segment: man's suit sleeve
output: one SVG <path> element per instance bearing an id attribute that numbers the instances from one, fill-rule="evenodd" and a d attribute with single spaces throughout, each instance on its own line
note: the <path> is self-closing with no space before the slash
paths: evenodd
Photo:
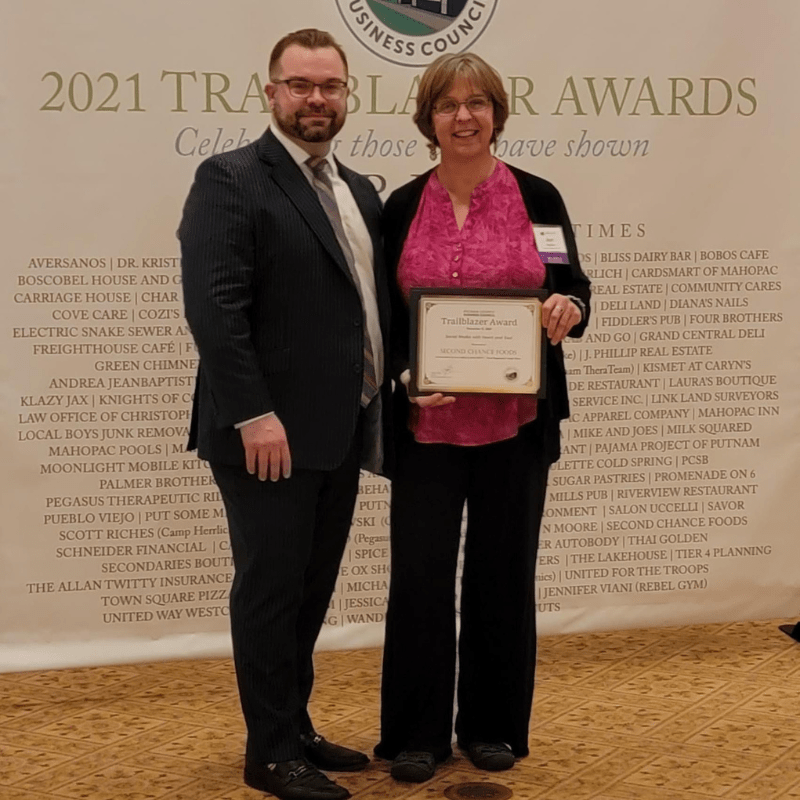
<path id="1" fill-rule="evenodd" d="M 256 259 L 252 215 L 247 206 L 247 196 L 228 165 L 220 159 L 213 158 L 201 163 L 184 208 L 183 218 L 178 232 L 182 253 L 182 282 L 186 317 L 200 355 L 202 379 L 210 391 L 218 427 L 227 427 L 274 410 L 253 343 L 250 318 L 253 295 L 253 276 Z"/>

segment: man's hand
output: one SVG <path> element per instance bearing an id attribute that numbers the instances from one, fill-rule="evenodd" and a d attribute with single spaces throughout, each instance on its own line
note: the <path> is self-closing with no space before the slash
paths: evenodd
<path id="1" fill-rule="evenodd" d="M 241 426 L 240 431 L 246 454 L 246 467 L 249 474 L 257 474 L 259 479 L 263 481 L 268 477 L 273 481 L 278 481 L 280 477 L 289 478 L 291 474 L 291 457 L 285 430 L 277 416 L 273 414 Z"/>
<path id="2" fill-rule="evenodd" d="M 542 306 L 542 325 L 546 328 L 548 337 L 553 345 L 560 343 L 568 335 L 570 331 L 581 319 L 581 310 L 565 296 L 560 294 L 551 294 Z"/>

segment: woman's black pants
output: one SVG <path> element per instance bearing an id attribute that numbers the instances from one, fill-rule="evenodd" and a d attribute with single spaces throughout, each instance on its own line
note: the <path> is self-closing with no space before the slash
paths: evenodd
<path id="1" fill-rule="evenodd" d="M 516 438 L 481 446 L 461 446 L 417 443 L 409 433 L 399 436 L 396 471 L 392 486 L 391 531 L 391 575 L 382 678 L 381 740 L 374 750 L 378 756 L 392 759 L 402 750 L 429 751 L 440 761 L 451 755 L 456 663 L 456 576 L 463 508 L 467 505 L 467 523 L 461 584 L 456 733 L 459 745 L 467 747 L 474 742 L 506 742 L 518 757 L 527 755 L 529 722 L 532 706 L 536 652 L 534 574 L 549 466 L 542 444 L 541 425 L 535 421 L 521 428 Z"/>

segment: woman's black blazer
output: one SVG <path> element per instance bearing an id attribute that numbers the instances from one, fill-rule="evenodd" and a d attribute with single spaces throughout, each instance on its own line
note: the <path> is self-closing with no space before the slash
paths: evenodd
<path id="1" fill-rule="evenodd" d="M 424 187 L 431 174 L 430 170 L 394 191 L 385 204 L 382 225 L 392 304 L 392 321 L 390 367 L 397 385 L 395 392 L 395 429 L 398 434 L 407 427 L 408 404 L 405 388 L 400 385 L 399 375 L 409 364 L 409 309 L 397 285 L 397 267 L 409 229 L 417 210 Z M 586 329 L 590 312 L 590 280 L 581 268 L 572 226 L 565 206 L 557 189 L 550 182 L 507 164 L 517 181 L 531 221 L 542 224 L 557 224 L 563 226 L 570 264 L 546 264 L 545 288 L 548 292 L 575 296 L 583 301 L 587 310 L 581 322 L 572 329 L 570 337 L 580 337 Z M 544 446 L 551 462 L 558 460 L 560 453 L 560 420 L 567 418 L 570 413 L 563 351 L 560 345 L 548 345 L 546 372 L 546 394 L 539 402 L 538 419 L 543 426 Z"/>

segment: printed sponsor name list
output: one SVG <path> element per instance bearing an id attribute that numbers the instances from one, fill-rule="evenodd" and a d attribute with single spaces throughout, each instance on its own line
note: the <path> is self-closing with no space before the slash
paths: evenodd
<path id="1" fill-rule="evenodd" d="M 748 503 L 759 491 L 752 453 L 761 446 L 761 432 L 780 416 L 780 376 L 765 369 L 764 349 L 775 344 L 782 324 L 780 271 L 767 250 L 618 250 L 600 248 L 583 255 L 593 282 L 593 323 L 581 341 L 567 345 L 572 418 L 564 427 L 561 461 L 552 469 L 540 547 L 537 605 L 545 613 L 604 599 L 610 603 L 631 603 L 710 589 L 720 560 L 769 556 L 771 544 L 747 542 Z M 16 357 L 46 376 L 19 399 L 16 440 L 38 458 L 41 491 L 39 523 L 53 537 L 54 572 L 64 579 L 24 580 L 27 594 L 92 592 L 104 624 L 225 617 L 232 569 L 224 512 L 210 471 L 184 448 L 198 357 L 181 313 L 179 260 L 173 257 L 32 258 L 16 275 L 13 299 L 26 323 L 10 327 Z M 383 620 L 388 582 L 388 483 L 363 475 L 349 545 L 326 623 L 330 626 Z"/>
<path id="2" fill-rule="evenodd" d="M 767 347 L 778 346 L 783 314 L 780 310 L 781 272 L 766 249 L 662 250 L 611 250 L 601 246 L 585 256 L 593 283 L 593 321 L 583 339 L 567 347 L 572 416 L 564 428 L 561 459 L 551 474 L 540 548 L 537 600 L 542 611 L 556 611 L 589 603 L 630 604 L 673 601 L 680 594 L 708 592 L 714 585 L 714 573 L 725 560 L 763 558 L 773 553 L 769 541 L 751 542 L 749 507 L 759 490 L 757 455 L 764 433 L 776 430 L 780 414 L 780 376 L 769 370 Z"/>

